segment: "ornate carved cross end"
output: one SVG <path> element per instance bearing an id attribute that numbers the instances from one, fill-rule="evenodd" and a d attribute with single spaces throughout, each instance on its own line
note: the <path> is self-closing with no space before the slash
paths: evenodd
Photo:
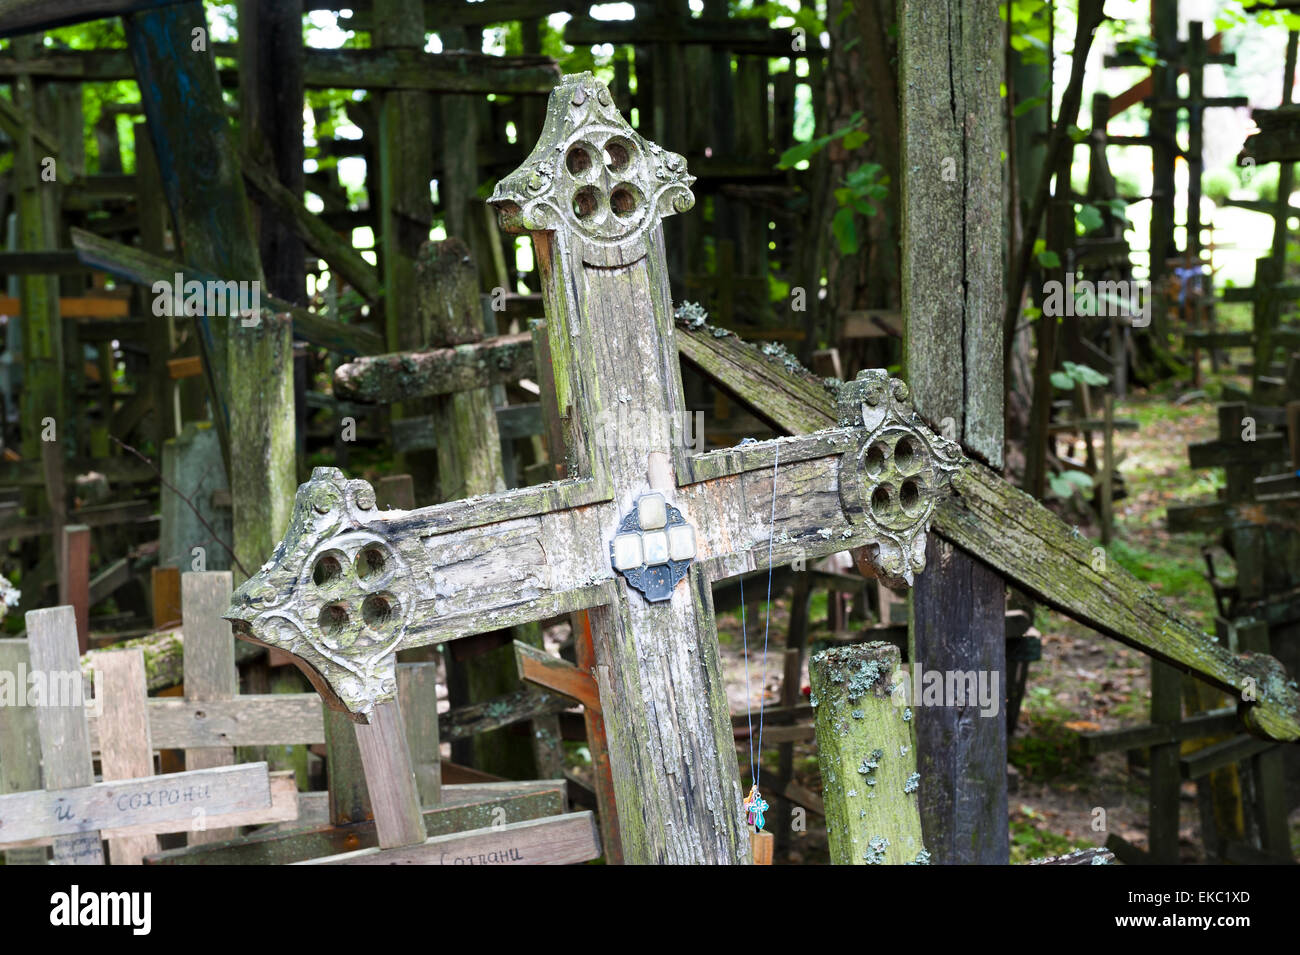
<path id="1" fill-rule="evenodd" d="M 692 209 L 695 198 L 689 189 L 695 178 L 688 174 L 684 158 L 644 139 L 627 123 L 614 104 L 608 87 L 588 72 L 565 76 L 550 96 L 543 132 L 525 163 L 498 183 L 490 202 L 497 209 L 501 228 L 514 233 L 553 231 L 570 239 L 588 264 L 615 266 L 636 260 L 645 254 L 647 237 L 662 218 Z"/>
<path id="2" fill-rule="evenodd" d="M 861 371 L 855 380 L 841 386 L 836 407 L 840 426 L 856 429 L 856 450 L 842 457 L 839 486 L 842 506 L 850 524 L 865 525 L 876 541 L 854 552 L 859 569 L 866 575 L 911 584 L 915 575 L 924 569 L 926 535 L 934 510 L 950 490 L 951 476 L 967 462 L 958 444 L 932 431 L 913 409 L 906 384 L 880 368 Z"/>

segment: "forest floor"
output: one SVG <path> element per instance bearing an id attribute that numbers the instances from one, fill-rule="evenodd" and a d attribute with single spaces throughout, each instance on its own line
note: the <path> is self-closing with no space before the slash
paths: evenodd
<path id="1" fill-rule="evenodd" d="M 1042 660 L 1031 665 L 1026 693 L 1009 746 L 1009 817 L 1013 863 L 1102 843 L 1112 831 L 1142 849 L 1147 845 L 1147 773 L 1142 754 L 1111 753 L 1089 760 L 1080 753 L 1080 733 L 1140 724 L 1147 719 L 1149 704 L 1149 662 L 1145 656 L 1041 607 L 1034 621 L 1042 636 Z M 1209 536 L 1168 534 L 1165 513 L 1170 505 L 1214 499 L 1218 471 L 1194 471 L 1187 465 L 1187 444 L 1216 437 L 1215 386 L 1209 394 L 1177 405 L 1177 395 L 1137 393 L 1117 405 L 1116 418 L 1137 420 L 1139 429 L 1116 433 L 1116 451 L 1127 494 L 1115 504 L 1115 534 L 1107 553 L 1208 632 L 1213 632 L 1214 605 L 1200 548 Z M 746 622 L 749 662 L 747 679 L 739 610 L 718 613 L 719 638 L 732 714 L 756 713 L 761 692 L 770 708 L 779 698 L 782 651 L 789 622 L 789 592 L 773 597 L 767 667 L 762 666 L 764 603 L 760 586 L 756 601 L 751 591 Z M 798 864 L 828 861 L 824 824 L 819 816 L 794 812 L 788 852 L 776 861 Z M 1195 783 L 1187 782 L 1181 791 L 1180 852 L 1184 862 L 1203 862 Z M 815 743 L 794 743 L 795 782 L 815 792 L 821 792 Z M 1098 538 L 1082 499 L 1053 505 L 1086 536 Z M 813 594 L 810 646 L 828 633 L 825 592 Z M 763 750 L 762 779 L 775 779 L 778 753 L 770 744 Z M 748 781 L 750 760 L 748 739 L 737 741 L 742 775 Z M 1293 844 L 1300 847 L 1300 814 L 1292 815 Z M 1097 807 L 1104 809 L 1105 830 L 1094 831 Z M 784 823 L 772 815 L 769 831 Z M 808 683 L 806 667 L 800 688 Z"/>

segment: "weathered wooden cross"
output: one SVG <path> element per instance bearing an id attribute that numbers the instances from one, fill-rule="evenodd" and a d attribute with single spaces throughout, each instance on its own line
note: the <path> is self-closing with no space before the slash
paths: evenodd
<path id="1" fill-rule="evenodd" d="M 540 267 L 557 396 L 569 456 L 566 480 L 409 511 L 379 511 L 370 485 L 322 467 L 298 490 L 290 527 L 269 562 L 236 591 L 229 616 L 238 635 L 293 653 L 328 704 L 366 723 L 394 705 L 396 651 L 589 608 L 625 857 L 629 862 L 745 862 L 750 851 L 741 816 L 742 795 L 718 653 L 711 592 L 713 581 L 777 563 L 857 548 L 874 573 L 909 581 L 923 567 L 926 530 L 934 507 L 963 459 L 957 446 L 931 432 L 912 411 L 906 386 L 881 371 L 867 372 L 840 389 L 838 428 L 698 454 L 685 450 L 686 419 L 660 220 L 693 207 L 692 180 L 681 157 L 643 139 L 620 116 L 605 85 L 587 73 L 565 77 L 551 96 L 542 136 L 526 163 L 499 184 L 491 201 L 505 230 L 530 233 Z"/>

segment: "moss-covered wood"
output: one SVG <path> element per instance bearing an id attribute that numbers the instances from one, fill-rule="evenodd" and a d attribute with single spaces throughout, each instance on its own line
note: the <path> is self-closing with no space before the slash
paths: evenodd
<path id="1" fill-rule="evenodd" d="M 921 783 L 912 731 L 913 712 L 894 683 L 906 677 L 900 669 L 900 650 L 892 644 L 875 642 L 834 648 L 816 653 L 809 662 L 812 702 L 816 715 L 816 737 L 831 863 L 851 865 L 925 863 L 930 859 L 922 840 L 918 793 Z"/>
<path id="2" fill-rule="evenodd" d="M 1114 562 L 1096 544 L 1077 534 L 1045 507 L 983 466 L 972 463 L 953 479 L 953 494 L 937 506 L 933 526 L 936 533 L 967 551 L 1039 599 L 1088 627 L 1206 679 L 1239 696 L 1248 677 L 1261 687 L 1257 703 L 1242 703 L 1246 722 L 1262 735 L 1285 740 L 1300 738 L 1300 697 L 1266 656 L 1243 657 L 1232 653 L 1164 603 L 1157 594 Z M 828 395 L 817 401 L 807 388 L 807 373 L 785 371 L 783 363 L 734 338 L 716 338 L 728 359 L 715 365 L 727 377 L 724 384 L 750 405 L 770 415 L 785 431 L 797 432 L 811 425 L 828 428 L 835 421 L 834 404 Z M 712 335 L 705 329 L 678 332 L 679 337 Z M 773 395 L 787 379 L 786 396 Z"/>
<path id="3" fill-rule="evenodd" d="M 519 333 L 456 346 L 425 351 L 379 355 L 358 359 L 337 367 L 334 378 L 335 395 L 349 400 L 390 403 L 412 398 L 442 395 L 514 381 L 532 375 L 535 371 L 530 334 Z"/>

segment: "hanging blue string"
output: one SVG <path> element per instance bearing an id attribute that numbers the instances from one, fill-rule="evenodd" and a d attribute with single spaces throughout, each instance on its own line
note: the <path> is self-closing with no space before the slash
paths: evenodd
<path id="1" fill-rule="evenodd" d="M 764 825 L 764 811 L 768 808 L 758 792 L 761 770 L 761 747 L 765 701 L 765 679 L 770 630 L 771 600 L 773 573 L 773 556 L 779 456 L 779 445 L 776 445 L 774 456 L 768 550 L 768 571 L 763 650 L 760 674 L 763 683 L 760 687 L 760 702 L 756 754 L 755 735 L 753 726 L 752 705 L 749 701 L 750 676 L 748 650 L 746 608 L 744 596 L 744 573 L 740 577 L 740 595 L 742 626 L 742 645 L 744 658 L 747 704 L 747 722 L 749 730 L 749 747 L 751 778 L 751 791 L 745 802 L 745 807 L 749 821 L 762 831 Z M 741 440 L 741 445 L 758 443 L 752 437 Z"/>

